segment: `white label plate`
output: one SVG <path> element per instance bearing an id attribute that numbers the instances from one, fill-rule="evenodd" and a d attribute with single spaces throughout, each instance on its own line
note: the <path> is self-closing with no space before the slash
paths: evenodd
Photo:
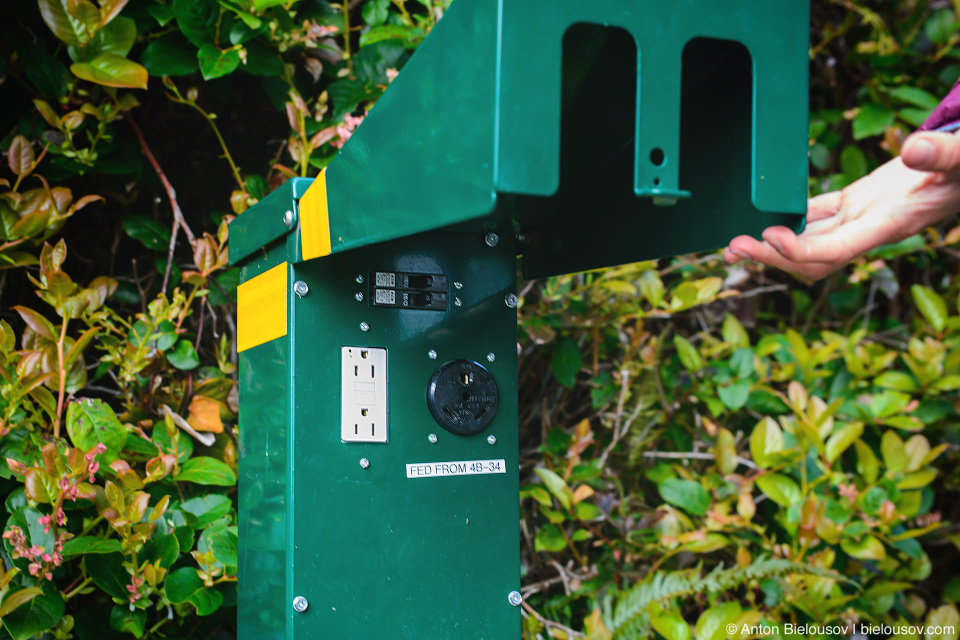
<path id="1" fill-rule="evenodd" d="M 495 474 L 506 473 L 505 459 L 497 460 L 476 460 L 441 462 L 414 463 L 405 465 L 407 478 L 422 478 L 452 476 Z"/>

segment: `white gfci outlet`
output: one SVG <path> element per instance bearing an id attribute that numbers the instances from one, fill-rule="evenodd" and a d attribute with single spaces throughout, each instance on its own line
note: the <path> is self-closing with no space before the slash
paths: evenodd
<path id="1" fill-rule="evenodd" d="M 386 443 L 388 439 L 387 420 L 387 350 L 382 348 L 343 346 L 341 350 L 341 441 L 346 442 Z"/>

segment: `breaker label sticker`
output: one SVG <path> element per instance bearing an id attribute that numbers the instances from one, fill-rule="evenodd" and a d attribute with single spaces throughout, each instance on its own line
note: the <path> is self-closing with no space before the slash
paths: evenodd
<path id="1" fill-rule="evenodd" d="M 477 460 L 442 462 L 415 463 L 406 465 L 406 472 L 407 478 L 417 478 L 489 474 L 502 474 L 506 473 L 505 459 L 497 460 Z"/>

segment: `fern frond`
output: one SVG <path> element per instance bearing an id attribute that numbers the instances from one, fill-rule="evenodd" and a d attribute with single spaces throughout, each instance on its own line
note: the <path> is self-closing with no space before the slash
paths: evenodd
<path id="1" fill-rule="evenodd" d="M 733 590 L 748 582 L 795 574 L 812 574 L 848 583 L 857 584 L 836 572 L 818 568 L 808 564 L 783 559 L 761 556 L 745 568 L 737 566 L 726 569 L 721 564 L 705 576 L 700 576 L 698 570 L 679 572 L 658 572 L 648 577 L 628 591 L 616 605 L 612 619 L 614 637 L 620 639 L 643 638 L 649 636 L 649 624 L 646 617 L 647 608 L 652 603 L 700 593 L 713 595 Z"/>

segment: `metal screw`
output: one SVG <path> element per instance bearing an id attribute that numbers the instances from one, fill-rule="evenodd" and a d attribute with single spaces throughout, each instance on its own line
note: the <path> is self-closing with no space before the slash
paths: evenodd
<path id="1" fill-rule="evenodd" d="M 517 591 L 511 591 L 508 595 L 508 602 L 513 606 L 520 606 L 523 600 L 521 594 Z"/>
<path id="2" fill-rule="evenodd" d="M 506 305 L 510 308 L 516 308 L 518 304 L 518 298 L 514 293 L 510 293 L 505 296 L 505 301 Z"/>
<path id="3" fill-rule="evenodd" d="M 307 284 L 303 281 L 296 281 L 294 285 L 294 291 L 299 297 L 303 297 L 309 292 L 309 288 Z"/>
<path id="4" fill-rule="evenodd" d="M 294 217 L 292 210 L 288 210 L 284 213 L 283 220 L 284 224 L 288 227 L 291 227 L 293 223 Z"/>
<path id="5" fill-rule="evenodd" d="M 296 596 L 292 602 L 293 609 L 297 612 L 301 613 L 307 610 L 308 606 L 308 602 L 306 598 L 302 596 Z"/>
<path id="6" fill-rule="evenodd" d="M 428 357 L 434 361 L 437 357 L 437 352 L 432 349 L 428 351 Z"/>
<path id="7" fill-rule="evenodd" d="M 490 232 L 485 235 L 485 243 L 487 246 L 492 248 L 497 246 L 498 242 L 499 242 L 499 238 L 497 234 L 492 232 Z"/>
<path id="8" fill-rule="evenodd" d="M 359 326 L 361 330 L 365 332 L 369 331 L 369 327 L 368 323 L 364 322 L 361 322 Z"/>
<path id="9" fill-rule="evenodd" d="M 491 352 L 487 354 L 486 359 L 487 357 L 488 362 L 494 362 L 496 358 L 495 354 Z"/>
<path id="10" fill-rule="evenodd" d="M 437 443 L 438 439 L 437 435 L 432 433 L 428 435 L 428 441 L 432 444 L 433 444 Z"/>
<path id="11" fill-rule="evenodd" d="M 454 301 L 454 305 L 458 307 L 462 306 L 462 302 L 460 298 L 459 297 L 455 297 Z"/>
<path id="12" fill-rule="evenodd" d="M 366 469 L 370 466 L 370 461 L 366 458 L 362 458 L 359 463 L 361 467 L 361 468 Z"/>
<path id="13" fill-rule="evenodd" d="M 497 441 L 497 438 L 493 435 L 492 434 L 487 437 L 487 443 L 491 445 L 495 445 Z"/>
<path id="14" fill-rule="evenodd" d="M 364 279 L 362 275 L 358 274 L 355 279 L 355 280 L 358 284 L 363 283 Z"/>
<path id="15" fill-rule="evenodd" d="M 359 302 L 363 300 L 364 297 L 362 292 L 357 292 L 355 295 L 355 299 Z"/>
<path id="16" fill-rule="evenodd" d="M 461 282 L 457 281 L 456 280 L 453 284 L 456 289 L 462 289 L 463 285 Z"/>

